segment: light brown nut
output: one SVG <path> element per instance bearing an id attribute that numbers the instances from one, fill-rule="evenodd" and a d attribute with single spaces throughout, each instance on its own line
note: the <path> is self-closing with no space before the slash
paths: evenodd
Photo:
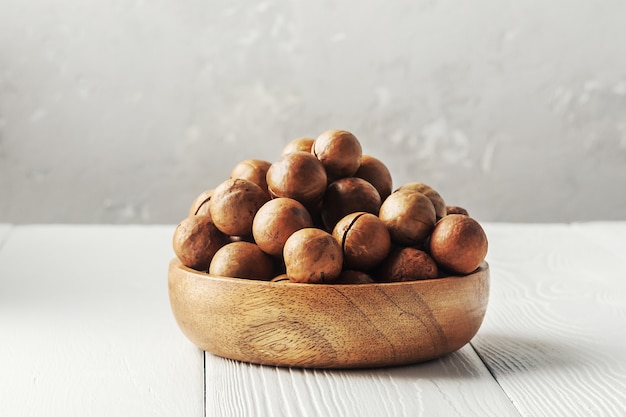
<path id="1" fill-rule="evenodd" d="M 268 170 L 267 175 L 267 180 L 268 188 L 272 197 L 286 197 L 294 199 L 298 201 L 308 208 L 316 206 L 321 200 L 327 185 L 327 179 L 326 172 L 322 164 L 315 156 L 310 153 L 300 151 L 296 151 L 281 156 L 279 160 L 273 163 Z"/>
<path id="2" fill-rule="evenodd" d="M 357 138 L 351 133 L 343 130 L 327 130 L 318 136 L 313 144 L 312 151 L 315 156 L 321 161 L 331 181 L 335 179 L 353 176 L 360 166 L 362 154 L 362 150 L 361 145 Z"/>
<path id="3" fill-rule="evenodd" d="M 274 275 L 274 260 L 260 249 L 255 243 L 241 241 L 239 242 L 232 242 L 219 249 L 215 254 L 209 266 L 209 274 L 221 276 L 251 279 L 266 280 L 270 280 Z"/>
<path id="4" fill-rule="evenodd" d="M 223 246 L 229 242 L 229 237 L 220 231 L 213 223 L 210 216 L 197 215 L 199 216 L 189 216 L 179 223 L 174 231 L 172 243 L 175 254 L 185 266 L 200 271 L 206 271 L 215 253 Z"/>
<path id="5" fill-rule="evenodd" d="M 305 207 L 299 202 L 293 199 L 284 197 L 279 197 L 266 202 L 258 211 L 253 221 L 252 232 L 255 242 L 262 250 L 270 255 L 277 257 L 282 257 L 285 241 L 296 231 L 308 227 L 313 227 L 313 222 L 309 213 Z"/>
<path id="6" fill-rule="evenodd" d="M 210 215 L 209 208 L 209 202 L 213 193 L 213 189 L 208 189 L 199 194 L 196 198 L 192 203 L 189 210 L 189 216 L 200 215 Z"/>
<path id="7" fill-rule="evenodd" d="M 228 179 L 217 186 L 214 191 L 209 204 L 209 210 L 213 221 L 217 228 L 226 234 L 234 236 L 244 236 L 251 235 L 252 231 L 252 225 L 254 217 L 259 208 L 269 200 L 266 193 L 256 184 L 248 180 L 240 179 Z"/>
<path id="8" fill-rule="evenodd" d="M 238 178 L 248 180 L 258 185 L 267 195 L 268 199 L 270 198 L 266 179 L 267 171 L 271 165 L 271 163 L 267 161 L 256 159 L 248 159 L 238 163 L 231 172 L 230 178 L 234 179 Z"/>
<path id="9" fill-rule="evenodd" d="M 343 259 L 341 247 L 329 233 L 317 228 L 305 228 L 294 232 L 286 241 L 283 254 L 287 275 L 292 282 L 309 283 L 331 283 L 339 277 L 342 269 Z"/>
<path id="10" fill-rule="evenodd" d="M 356 177 L 362 178 L 372 184 L 377 190 L 380 196 L 383 201 L 391 194 L 393 185 L 392 177 L 390 171 L 384 163 L 378 159 L 370 155 L 362 155 L 361 163 L 357 171 L 354 175 Z"/>
<path id="11" fill-rule="evenodd" d="M 411 182 L 403 185 L 396 190 L 396 192 L 403 191 L 418 192 L 423 194 L 429 198 L 433 204 L 435 208 L 437 218 L 440 218 L 446 215 L 446 205 L 444 200 L 438 192 L 432 187 L 426 184 L 419 182 Z"/>
<path id="12" fill-rule="evenodd" d="M 281 154 L 282 155 L 293 152 L 298 151 L 303 151 L 309 153 L 311 153 L 312 146 L 315 140 L 314 138 L 306 137 L 301 137 L 292 140 L 282 149 Z"/>
<path id="13" fill-rule="evenodd" d="M 423 194 L 416 192 L 394 192 L 382 203 L 379 214 L 380 218 L 387 227 L 390 233 L 392 241 L 397 245 L 406 246 L 415 246 L 422 245 L 431 232 L 434 226 L 436 218 L 435 209 L 430 199 Z"/>
<path id="14" fill-rule="evenodd" d="M 429 239 L 429 251 L 431 255 L 439 265 L 453 272 L 464 274 L 468 274 L 476 270 L 485 259 L 488 249 L 488 241 L 482 226 L 474 219 L 468 216 L 460 214 L 450 214 L 438 221 Z"/>

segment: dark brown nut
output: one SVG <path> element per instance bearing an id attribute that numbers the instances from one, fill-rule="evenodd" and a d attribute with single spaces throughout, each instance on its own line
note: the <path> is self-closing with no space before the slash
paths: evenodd
<path id="1" fill-rule="evenodd" d="M 436 217 L 435 209 L 430 199 L 421 193 L 415 192 L 394 192 L 382 203 L 379 214 L 380 218 L 387 227 L 391 236 L 392 242 L 401 246 L 418 246 L 423 244 L 435 225 Z"/>
<path id="2" fill-rule="evenodd" d="M 213 193 L 214 189 L 208 189 L 199 194 L 193 202 L 189 210 L 189 216 L 200 215 L 210 215 L 209 210 L 209 202 Z"/>
<path id="3" fill-rule="evenodd" d="M 258 185 L 267 195 L 269 200 L 270 196 L 267 185 L 266 177 L 267 171 L 271 165 L 271 163 L 267 161 L 255 159 L 249 159 L 240 162 L 234 167 L 229 178 L 234 179 L 239 178 L 248 180 Z"/>
<path id="4" fill-rule="evenodd" d="M 375 282 L 373 278 L 368 274 L 362 271 L 352 270 L 343 270 L 340 275 L 338 279 L 333 284 L 362 284 L 371 283 Z"/>
<path id="5" fill-rule="evenodd" d="M 403 185 L 396 190 L 396 192 L 401 191 L 405 191 L 418 192 L 423 194 L 429 198 L 434 205 L 437 218 L 440 218 L 446 215 L 446 205 L 444 200 L 441 196 L 435 189 L 430 186 L 420 182 L 412 182 Z"/>
<path id="6" fill-rule="evenodd" d="M 312 149 L 313 154 L 321 161 L 331 181 L 335 179 L 353 176 L 361 164 L 362 150 L 361 145 L 357 139 L 352 133 L 342 130 L 328 130 L 319 135 L 314 142 Z"/>
<path id="7" fill-rule="evenodd" d="M 234 236 L 247 236 L 252 234 L 252 225 L 254 217 L 259 208 L 269 200 L 266 193 L 256 184 L 248 180 L 242 179 L 228 179 L 217 186 L 209 203 L 209 208 L 212 219 L 217 228 L 226 234 Z"/>
<path id="8" fill-rule="evenodd" d="M 254 219 L 252 227 L 252 231 L 255 242 L 262 250 L 270 255 L 277 257 L 282 257 L 285 241 L 296 231 L 308 227 L 313 227 L 313 222 L 309 213 L 305 207 L 299 202 L 290 198 L 280 197 L 269 201 L 262 206 L 257 213 Z"/>
<path id="9" fill-rule="evenodd" d="M 209 274 L 220 276 L 251 279 L 266 280 L 270 280 L 274 275 L 274 259 L 262 251 L 256 244 L 242 241 L 229 243 L 218 250 L 215 254 L 209 266 Z"/>
<path id="10" fill-rule="evenodd" d="M 305 228 L 294 232 L 286 241 L 283 254 L 287 274 L 292 282 L 309 283 L 330 283 L 336 280 L 342 271 L 343 259 L 341 247 L 329 233 L 317 228 Z"/>
<path id="11" fill-rule="evenodd" d="M 281 155 L 285 155 L 285 154 L 297 151 L 303 151 L 309 153 L 311 153 L 312 146 L 315 140 L 314 138 L 305 137 L 301 137 L 295 139 L 291 141 L 285 146 L 281 152 Z"/>
<path id="12" fill-rule="evenodd" d="M 383 201 L 391 194 L 393 185 L 392 177 L 390 171 L 384 163 L 378 159 L 370 155 L 362 155 L 361 163 L 357 171 L 354 175 L 356 177 L 362 178 L 372 184 L 377 190 L 380 196 Z"/>
<path id="13" fill-rule="evenodd" d="M 322 164 L 315 156 L 310 153 L 300 151 L 296 151 L 281 156 L 279 160 L 271 165 L 267 173 L 267 180 L 268 188 L 272 197 L 285 197 L 292 198 L 298 201 L 308 208 L 316 206 L 320 201 L 325 191 L 327 184 L 327 179 L 326 172 Z"/>
<path id="14" fill-rule="evenodd" d="M 362 212 L 355 212 L 347 215 L 338 222 L 333 230 L 332 235 L 342 247 L 344 259 L 345 268 L 366 271 L 370 270 L 375 267 L 386 258 L 389 253 L 391 246 L 391 241 L 389 232 L 384 223 L 374 214 Z"/>
<path id="15" fill-rule="evenodd" d="M 432 279 L 438 277 L 438 268 L 436 263 L 430 255 L 426 252 L 413 247 L 400 247 L 394 249 L 381 265 L 376 274 L 377 280 L 381 282 L 393 282 Z"/>
<path id="16" fill-rule="evenodd" d="M 454 272 L 462 274 L 469 274 L 478 268 L 485 259 L 488 248 L 488 243 L 486 235 L 481 225 L 474 219 L 468 216 L 460 214 L 450 214 L 438 221 L 429 239 L 429 251 L 431 255 L 440 266 Z"/>
<path id="17" fill-rule="evenodd" d="M 215 253 L 223 246 L 229 242 L 228 236 L 222 233 L 213 223 L 210 216 L 197 215 L 199 216 L 189 216 L 179 223 L 174 232 L 173 237 L 173 248 L 176 255 L 184 266 L 200 271 L 206 271 Z"/>
<path id="18" fill-rule="evenodd" d="M 326 230 L 331 231 L 339 220 L 348 214 L 361 211 L 371 213 L 378 215 L 381 204 L 380 196 L 375 187 L 368 182 L 361 178 L 353 177 L 342 178 L 331 183 L 326 190 L 321 209 L 321 216 Z"/>
<path id="19" fill-rule="evenodd" d="M 465 208 L 457 206 L 446 206 L 446 211 L 447 215 L 454 214 L 456 214 L 469 215 L 468 211 Z"/>

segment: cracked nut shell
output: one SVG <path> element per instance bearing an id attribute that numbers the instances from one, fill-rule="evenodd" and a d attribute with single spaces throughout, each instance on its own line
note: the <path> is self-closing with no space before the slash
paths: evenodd
<path id="1" fill-rule="evenodd" d="M 333 230 L 332 235 L 342 247 L 344 260 L 344 265 L 346 269 L 353 269 L 363 271 L 371 270 L 383 261 L 389 253 L 391 248 L 391 241 L 389 233 L 384 223 L 374 214 L 362 212 L 357 212 L 349 214 L 340 220 Z"/>
<path id="2" fill-rule="evenodd" d="M 199 194 L 196 198 L 192 203 L 189 210 L 189 216 L 202 215 L 210 215 L 209 208 L 209 202 L 213 193 L 214 189 L 208 189 Z"/>
<path id="3" fill-rule="evenodd" d="M 236 178 L 248 180 L 258 185 L 267 195 L 269 200 L 270 196 L 267 185 L 266 177 L 267 171 L 271 165 L 271 163 L 267 161 L 256 159 L 248 159 L 238 163 L 233 169 L 230 176 L 231 180 Z"/>
<path id="4" fill-rule="evenodd" d="M 360 166 L 362 154 L 362 148 L 360 143 L 356 137 L 350 132 L 342 130 L 327 130 L 319 135 L 313 143 L 312 152 L 322 163 L 326 171 L 329 178 L 335 179 L 353 176 Z"/>

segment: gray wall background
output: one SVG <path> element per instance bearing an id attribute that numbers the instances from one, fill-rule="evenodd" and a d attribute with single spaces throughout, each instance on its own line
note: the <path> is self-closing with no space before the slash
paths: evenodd
<path id="1" fill-rule="evenodd" d="M 476 218 L 486 221 L 560 222 L 626 218 L 626 2 L 619 0 L 532 0 L 524 1 L 474 0 L 318 1 L 134 0 L 4 0 L 0 2 L 0 222 L 29 223 L 176 223 L 184 217 L 194 196 L 226 179 L 235 163 L 248 158 L 275 160 L 285 143 L 298 136 L 315 136 L 329 128 L 349 129 L 361 140 L 364 150 L 387 163 L 397 185 L 410 181 L 424 181 L 437 189 L 449 203 L 465 206 Z"/>

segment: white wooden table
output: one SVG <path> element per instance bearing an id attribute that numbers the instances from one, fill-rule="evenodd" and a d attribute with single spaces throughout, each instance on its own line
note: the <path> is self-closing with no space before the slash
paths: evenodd
<path id="1" fill-rule="evenodd" d="M 622 223 L 548 224 L 483 224 L 490 240 L 491 298 L 484 324 L 471 343 L 445 358 L 418 365 L 384 369 L 332 371 L 275 368 L 240 363 L 203 354 L 185 339 L 178 329 L 169 310 L 166 279 L 167 265 L 173 255 L 170 244 L 174 226 L 142 226 L 0 225 L 0 416 L 11 416 L 455 416 L 626 416 L 626 225 Z"/>

